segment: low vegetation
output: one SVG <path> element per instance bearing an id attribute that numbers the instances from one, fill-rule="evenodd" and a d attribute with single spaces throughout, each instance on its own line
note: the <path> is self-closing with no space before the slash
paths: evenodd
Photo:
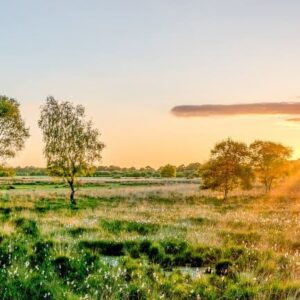
<path id="1" fill-rule="evenodd" d="M 263 190 L 248 192 L 235 192 L 224 202 L 218 192 L 200 191 L 197 183 L 162 182 L 162 184 L 120 186 L 112 190 L 108 185 L 95 189 L 84 183 L 78 192 L 78 206 L 72 210 L 64 199 L 68 194 L 67 187 L 38 188 L 39 183 L 12 189 L 1 189 L 0 218 L 0 299 L 196 299 L 298 299 L 300 294 L 299 221 L 300 207 L 292 195 L 263 195 Z"/>

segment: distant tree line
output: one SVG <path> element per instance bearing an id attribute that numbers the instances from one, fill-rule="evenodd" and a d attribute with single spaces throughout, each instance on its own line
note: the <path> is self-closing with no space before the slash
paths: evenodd
<path id="1" fill-rule="evenodd" d="M 87 176 L 94 177 L 107 177 L 120 178 L 124 177 L 133 178 L 157 178 L 161 177 L 168 178 L 176 177 L 181 178 L 198 178 L 200 175 L 199 170 L 200 172 L 201 163 L 192 163 L 187 165 L 181 165 L 177 167 L 171 165 L 171 170 L 175 170 L 170 173 L 164 171 L 166 166 L 168 165 L 160 167 L 156 169 L 152 167 L 148 166 L 139 168 L 131 167 L 121 167 L 112 165 L 108 166 L 101 166 L 95 167 L 93 173 Z M 47 168 L 43 168 L 31 166 L 26 167 L 22 167 L 10 168 L 10 174 L 18 176 L 48 176 L 49 174 Z M 3 174 L 7 174 L 8 169 L 7 167 L 3 169 Z M 3 175 L 0 168 L 0 177 L 9 175 Z"/>

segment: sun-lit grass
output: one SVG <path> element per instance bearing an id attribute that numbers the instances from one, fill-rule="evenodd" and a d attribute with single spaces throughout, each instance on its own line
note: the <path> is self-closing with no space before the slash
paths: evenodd
<path id="1" fill-rule="evenodd" d="M 2 189 L 0 208 L 1 237 L 0 250 L 0 299 L 230 299 L 297 299 L 300 294 L 300 201 L 295 197 L 286 197 L 281 193 L 265 196 L 257 189 L 251 192 L 236 191 L 225 203 L 216 192 L 199 190 L 197 182 L 169 182 L 158 184 L 121 186 L 81 187 L 78 193 L 78 209 L 71 209 L 68 202 L 68 190 L 62 187 L 42 189 L 36 188 Z"/>

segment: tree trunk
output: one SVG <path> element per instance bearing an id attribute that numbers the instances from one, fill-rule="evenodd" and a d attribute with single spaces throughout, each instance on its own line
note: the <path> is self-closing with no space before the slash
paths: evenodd
<path id="1" fill-rule="evenodd" d="M 265 195 L 266 194 L 268 194 L 269 190 L 269 184 L 267 179 L 264 179 Z"/>
<path id="2" fill-rule="evenodd" d="M 265 194 L 268 194 L 269 190 L 268 188 L 268 184 L 266 182 L 265 187 Z"/>
<path id="3" fill-rule="evenodd" d="M 270 193 L 272 185 L 272 180 L 268 181 L 266 181 L 265 184 L 265 193 L 268 194 Z"/>
<path id="4" fill-rule="evenodd" d="M 228 194 L 228 189 L 229 188 L 225 187 L 224 192 L 224 198 L 222 199 L 227 200 Z"/>
<path id="5" fill-rule="evenodd" d="M 269 183 L 268 189 L 270 194 L 272 186 L 273 182 L 273 179 L 271 179 Z"/>
<path id="6" fill-rule="evenodd" d="M 75 193 L 74 182 L 75 181 L 72 180 L 68 181 L 71 191 L 70 198 L 70 200 L 71 206 L 76 206 Z"/>

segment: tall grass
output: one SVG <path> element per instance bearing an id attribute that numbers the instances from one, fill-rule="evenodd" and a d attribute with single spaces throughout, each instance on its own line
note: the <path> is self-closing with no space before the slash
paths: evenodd
<path id="1" fill-rule="evenodd" d="M 162 183 L 164 184 L 92 188 L 83 186 L 78 194 L 78 210 L 71 210 L 67 201 L 68 190 L 61 188 L 44 190 L 32 188 L 1 190 L 0 207 L 0 299 L 298 299 L 300 295 L 300 234 L 300 206 L 297 198 L 280 194 L 264 196 L 257 190 L 252 193 L 238 191 L 226 202 L 218 198 L 218 193 L 200 190 L 196 183 Z"/>

